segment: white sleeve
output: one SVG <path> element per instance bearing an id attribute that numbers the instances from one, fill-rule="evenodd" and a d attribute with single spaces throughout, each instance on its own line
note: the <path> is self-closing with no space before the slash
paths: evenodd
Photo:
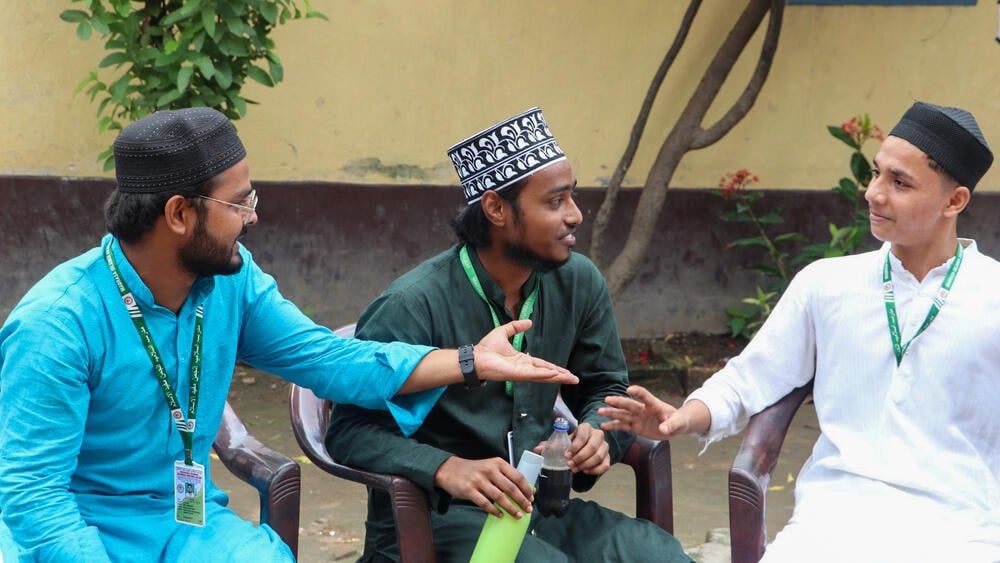
<path id="1" fill-rule="evenodd" d="M 810 303 L 811 286 L 818 281 L 814 275 L 815 268 L 807 268 L 795 277 L 759 331 L 742 353 L 728 362 L 726 366 L 707 380 L 703 386 L 692 393 L 685 401 L 699 400 L 707 406 L 711 415 L 711 426 L 708 432 L 696 435 L 707 445 L 739 432 L 745 427 L 750 417 L 774 403 L 790 391 L 808 382 L 814 376 L 816 352 L 815 330 Z"/>

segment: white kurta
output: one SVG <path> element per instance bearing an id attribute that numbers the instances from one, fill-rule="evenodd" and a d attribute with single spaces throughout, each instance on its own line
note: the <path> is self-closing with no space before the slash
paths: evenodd
<path id="1" fill-rule="evenodd" d="M 882 288 L 882 270 L 889 244 L 874 252 L 814 262 L 797 275 L 760 331 L 743 352 L 687 399 L 704 401 L 712 415 L 712 428 L 703 438 L 710 442 L 740 432 L 750 417 L 815 376 L 814 398 L 821 434 L 799 476 L 793 517 L 768 548 L 764 561 L 964 561 L 1000 562 L 1000 263 L 978 252 L 975 242 L 963 239 L 965 257 L 946 303 L 933 323 L 914 340 L 897 368 L 889 333 Z M 913 336 L 924 320 L 951 261 L 933 270 L 920 283 L 890 254 L 896 305 L 904 343 Z"/>

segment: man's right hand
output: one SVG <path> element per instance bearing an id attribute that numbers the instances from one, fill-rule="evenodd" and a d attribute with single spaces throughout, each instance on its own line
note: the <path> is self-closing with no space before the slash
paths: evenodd
<path id="1" fill-rule="evenodd" d="M 601 429 L 608 431 L 616 430 L 630 432 L 656 440 L 670 439 L 681 434 L 707 432 L 711 425 L 711 414 L 706 405 L 699 400 L 691 400 L 678 409 L 660 400 L 642 386 L 632 385 L 626 391 L 632 397 L 612 396 L 605 397 L 605 403 L 610 406 L 598 408 L 598 414 L 612 419 L 601 423 Z"/>
<path id="2" fill-rule="evenodd" d="M 453 497 L 471 501 L 487 512 L 499 517 L 504 516 L 493 503 L 497 503 L 517 519 L 532 511 L 533 490 L 525 477 L 506 461 L 498 457 L 480 460 L 473 460 L 452 456 L 439 467 L 434 478 L 435 485 L 444 490 Z"/>

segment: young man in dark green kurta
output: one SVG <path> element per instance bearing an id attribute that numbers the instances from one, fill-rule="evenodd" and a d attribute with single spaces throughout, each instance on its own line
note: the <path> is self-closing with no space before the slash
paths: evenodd
<path id="1" fill-rule="evenodd" d="M 497 324 L 516 318 L 531 318 L 533 326 L 519 345 L 523 351 L 565 367 L 581 378 L 577 386 L 492 383 L 479 387 L 473 372 L 465 385 L 451 385 L 414 435 L 404 439 L 387 416 L 344 404 L 335 407 L 326 444 L 335 458 L 346 465 L 407 476 L 426 489 L 430 497 L 435 548 L 440 561 L 468 561 L 487 513 L 500 514 L 492 503 L 497 500 L 510 512 L 532 517 L 531 532 L 523 542 L 518 561 L 689 561 L 674 538 L 656 526 L 576 498 L 564 518 L 528 515 L 532 489 L 508 461 L 534 448 L 551 433 L 553 405 L 559 392 L 579 420 L 569 453 L 575 484 L 587 486 L 621 458 L 635 437 L 627 433 L 601 431 L 597 411 L 606 395 L 623 395 L 629 381 L 610 298 L 603 277 L 588 259 L 572 252 L 576 228 L 583 218 L 573 199 L 575 179 L 568 162 L 549 131 L 539 109 L 534 108 L 454 146 L 449 152 L 461 178 L 469 205 L 454 223 L 462 243 L 423 263 L 397 280 L 363 312 L 358 324 L 358 338 L 445 346 L 459 345 Z M 376 490 L 370 492 L 364 561 L 398 561 L 398 546 L 388 496 Z"/>

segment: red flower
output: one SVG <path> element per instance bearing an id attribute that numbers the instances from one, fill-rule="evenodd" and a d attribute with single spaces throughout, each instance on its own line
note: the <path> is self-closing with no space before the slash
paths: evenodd
<path id="1" fill-rule="evenodd" d="M 743 192 L 748 186 L 759 182 L 759 177 L 746 169 L 742 169 L 735 172 L 725 174 L 720 180 L 719 185 L 725 198 L 730 198 Z"/>
<path id="2" fill-rule="evenodd" d="M 882 130 L 876 125 L 872 123 L 868 114 L 863 114 L 852 118 L 848 122 L 841 124 L 840 128 L 860 147 L 866 141 L 871 138 L 876 139 L 880 141 L 884 140 L 884 135 Z"/>

